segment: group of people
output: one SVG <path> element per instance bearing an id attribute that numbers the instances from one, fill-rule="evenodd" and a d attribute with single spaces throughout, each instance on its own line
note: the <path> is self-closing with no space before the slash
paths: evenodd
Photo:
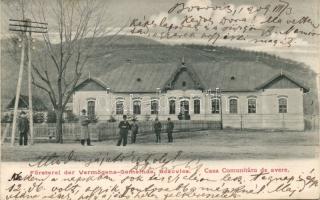
<path id="1" fill-rule="evenodd" d="M 139 127 L 135 119 L 133 119 L 133 123 L 131 125 L 127 120 L 127 116 L 125 115 L 123 115 L 123 120 L 119 123 L 120 133 L 119 138 L 117 144 L 117 146 L 120 146 L 122 142 L 123 146 L 126 146 L 127 144 L 127 139 L 129 131 L 130 129 L 131 131 L 131 142 L 132 144 L 136 142 L 136 137 L 139 131 Z M 157 144 L 161 143 L 161 135 L 162 125 L 160 121 L 159 121 L 157 117 L 153 126 L 156 137 L 156 142 Z M 171 143 L 173 142 L 173 137 L 172 135 L 174 127 L 174 123 L 172 122 L 170 118 L 168 118 L 167 126 L 168 142 Z"/>
<path id="2" fill-rule="evenodd" d="M 119 124 L 119 138 L 117 142 L 117 146 L 121 145 L 126 146 L 127 144 L 129 131 L 131 130 L 131 142 L 132 144 L 136 143 L 136 139 L 139 132 L 139 127 L 135 119 L 132 120 L 132 124 L 130 124 L 128 120 L 126 115 L 123 115 L 123 119 Z M 82 115 L 80 118 L 80 123 L 82 127 L 81 130 L 81 140 L 80 138 L 81 145 L 85 145 L 85 144 L 87 140 L 87 146 L 92 146 L 90 139 L 89 128 L 88 130 L 88 125 L 90 121 L 86 114 L 86 110 L 82 110 Z M 157 117 L 153 126 L 156 137 L 156 142 L 157 144 L 161 143 L 161 137 L 162 125 L 160 121 L 159 121 Z M 168 118 L 167 126 L 168 142 L 171 143 L 173 142 L 173 137 L 172 135 L 174 127 L 174 123 L 172 122 L 170 118 Z"/>
<path id="3" fill-rule="evenodd" d="M 139 132 L 139 127 L 134 118 L 131 125 L 127 120 L 127 116 L 123 114 L 123 119 L 118 126 L 120 130 L 119 134 L 119 138 L 117 142 L 117 146 L 121 146 L 121 142 L 125 147 L 127 144 L 127 140 L 129 131 L 131 130 L 131 142 L 132 144 L 136 143 L 136 139 Z M 86 114 L 86 110 L 84 108 L 81 112 L 82 114 L 79 120 L 81 126 L 80 141 L 81 145 L 93 146 L 91 143 L 89 128 L 88 126 L 90 122 L 90 120 Z M 18 123 L 18 129 L 20 133 L 19 141 L 19 145 L 27 145 L 28 143 L 29 121 L 25 112 L 21 111 Z M 153 126 L 156 138 L 156 142 L 157 144 L 161 143 L 161 137 L 162 125 L 160 121 L 156 118 Z M 173 142 L 173 137 L 172 135 L 174 127 L 174 123 L 168 117 L 166 130 L 168 137 L 168 142 L 171 143 Z"/>

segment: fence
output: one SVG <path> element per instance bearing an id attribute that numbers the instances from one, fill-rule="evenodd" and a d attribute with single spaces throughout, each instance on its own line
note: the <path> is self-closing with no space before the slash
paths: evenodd
<path id="1" fill-rule="evenodd" d="M 92 140 L 101 141 L 106 140 L 113 139 L 117 138 L 119 133 L 118 122 L 102 122 L 104 123 L 93 124 L 89 125 L 89 130 Z M 220 129 L 222 124 L 218 121 L 192 121 L 182 120 L 180 121 L 174 121 L 174 131 L 177 132 L 187 131 L 206 130 Z M 34 124 L 34 139 L 37 140 L 50 141 L 50 140 L 54 141 L 56 137 L 56 124 Z M 63 139 L 71 141 L 80 140 L 80 131 L 81 127 L 79 123 L 63 123 Z M 153 121 L 146 121 L 142 122 L 138 122 L 139 128 L 139 133 L 143 135 L 144 134 L 149 134 L 154 132 L 153 127 Z M 4 139 L 9 140 L 11 136 L 11 124 L 2 124 L 1 129 Z M 165 132 L 167 124 L 166 122 L 162 122 L 162 132 Z M 20 135 L 16 134 L 16 138 Z"/>

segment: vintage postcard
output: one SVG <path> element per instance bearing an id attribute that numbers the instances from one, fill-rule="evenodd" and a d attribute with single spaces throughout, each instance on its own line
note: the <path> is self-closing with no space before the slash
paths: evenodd
<path id="1" fill-rule="evenodd" d="M 84 200 L 143 199 L 147 200 L 234 199 L 320 199 L 319 132 L 320 14 L 320 0 L 139 0 L 1 0 L 1 135 L 0 200 L 40 199 L 45 200 Z"/>

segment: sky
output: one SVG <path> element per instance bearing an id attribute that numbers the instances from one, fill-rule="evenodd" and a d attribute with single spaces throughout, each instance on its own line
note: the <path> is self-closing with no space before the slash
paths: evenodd
<path id="1" fill-rule="evenodd" d="M 285 19 L 306 17 L 310 18 L 314 24 L 318 24 L 320 19 L 320 1 L 318 0 L 229 0 L 224 1 L 220 0 L 96 0 L 101 2 L 102 17 L 104 24 L 110 30 L 116 31 L 121 27 L 128 25 L 134 19 L 143 19 L 159 21 L 167 16 L 168 22 L 175 24 L 180 24 L 183 15 L 175 13 L 168 14 L 168 10 L 173 7 L 176 3 L 183 3 L 187 6 L 212 6 L 230 5 L 234 8 L 248 7 L 251 6 L 257 7 L 267 5 L 276 5 L 284 2 L 288 2 L 290 10 L 290 15 Z M 290 36 L 295 38 L 296 43 L 292 48 L 262 44 L 255 44 L 251 42 L 237 41 L 219 41 L 216 45 L 235 47 L 247 50 L 262 51 L 278 55 L 285 58 L 289 58 L 307 64 L 310 68 L 319 73 L 320 69 L 319 64 L 320 50 L 319 46 L 320 42 L 320 36 L 311 37 L 300 34 L 291 34 Z M 8 18 L 20 18 L 19 13 L 19 9 L 15 0 L 1 0 L 1 39 L 6 37 L 11 33 L 8 33 Z M 189 13 L 196 17 L 203 16 L 212 17 L 216 20 L 228 15 L 222 11 L 221 12 L 205 10 L 193 11 Z M 161 40 L 161 42 L 172 44 L 185 43 L 206 44 L 207 41 L 197 38 L 192 39 L 181 39 Z M 24 0 L 28 7 L 37 10 L 37 0 Z M 48 25 L 53 39 L 56 37 L 56 27 Z M 320 33 L 320 28 L 310 28 L 307 23 L 300 27 L 305 27 L 309 30 Z M 274 32 L 270 37 L 273 39 L 277 39 L 282 36 Z M 130 28 L 125 28 L 121 33 L 130 35 Z M 266 17 L 261 14 L 257 14 L 257 19 L 266 20 Z M 50 25 L 53 17 L 49 13 L 47 18 Z M 54 3 L 56 1 L 48 0 L 40 0 Z M 248 14 L 246 17 L 249 18 Z"/>

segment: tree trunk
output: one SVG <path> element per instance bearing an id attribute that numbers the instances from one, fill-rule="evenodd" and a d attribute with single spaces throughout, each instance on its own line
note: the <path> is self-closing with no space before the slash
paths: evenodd
<path id="1" fill-rule="evenodd" d="M 61 143 L 62 145 L 63 141 L 63 134 L 62 130 L 64 129 L 62 129 L 63 123 L 63 111 L 59 110 L 57 110 L 56 113 L 56 141 L 57 143 Z"/>

